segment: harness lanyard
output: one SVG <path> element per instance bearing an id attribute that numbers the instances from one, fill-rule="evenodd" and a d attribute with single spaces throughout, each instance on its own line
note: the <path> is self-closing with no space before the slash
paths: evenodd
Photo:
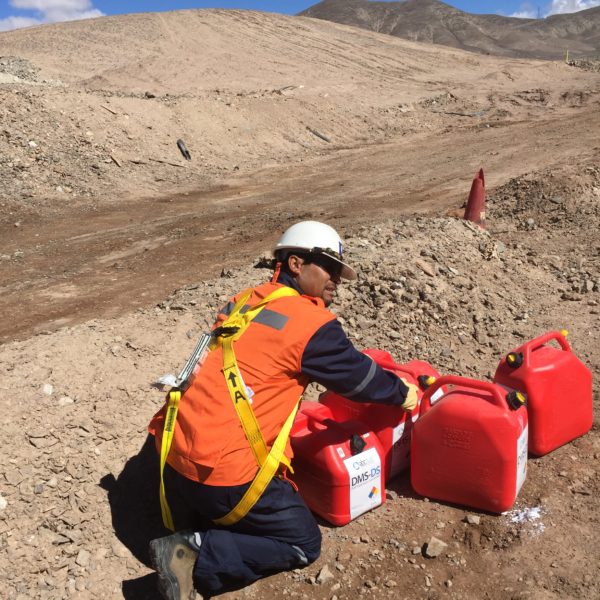
<path id="1" fill-rule="evenodd" d="M 160 466 L 160 486 L 159 491 L 161 512 L 164 526 L 172 531 L 175 531 L 171 512 L 166 497 L 163 474 L 166 461 L 172 442 L 173 435 L 179 404 L 181 397 L 181 391 L 177 389 L 169 391 L 169 399 L 164 423 L 163 434 L 161 443 Z"/>
<path id="2" fill-rule="evenodd" d="M 233 348 L 233 342 L 240 338 L 251 322 L 265 307 L 269 302 L 282 297 L 300 295 L 290 287 L 281 287 L 242 314 L 240 312 L 251 295 L 253 290 L 243 293 L 233 308 L 231 314 L 215 332 L 216 338 L 210 345 L 211 351 L 221 345 L 223 349 L 223 371 L 228 390 L 248 441 L 260 468 L 250 486 L 238 504 L 226 516 L 214 520 L 215 524 L 230 525 L 243 518 L 258 500 L 282 463 L 293 473 L 291 466 L 284 454 L 286 444 L 300 401 L 298 401 L 279 433 L 270 451 L 268 450 L 250 403 L 244 382 L 239 371 Z M 165 417 L 161 447 L 160 468 L 160 502 L 163 521 L 166 527 L 174 531 L 173 519 L 166 497 L 163 478 L 164 467 L 171 446 L 181 393 L 180 389 L 173 389 L 169 394 L 169 400 Z"/>

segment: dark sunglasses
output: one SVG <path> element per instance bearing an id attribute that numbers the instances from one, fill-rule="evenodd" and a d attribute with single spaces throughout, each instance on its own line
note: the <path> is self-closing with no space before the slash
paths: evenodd
<path id="1" fill-rule="evenodd" d="M 332 277 L 340 277 L 343 269 L 343 265 L 331 258 L 325 255 L 321 254 L 313 254 L 306 256 L 305 263 L 310 264 L 315 264 L 324 270 Z"/>

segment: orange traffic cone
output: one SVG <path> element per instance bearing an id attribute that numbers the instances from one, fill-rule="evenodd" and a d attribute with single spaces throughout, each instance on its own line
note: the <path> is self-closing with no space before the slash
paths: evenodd
<path id="1" fill-rule="evenodd" d="M 485 228 L 485 183 L 483 169 L 480 169 L 473 181 L 464 215 L 464 219 L 469 220 Z"/>

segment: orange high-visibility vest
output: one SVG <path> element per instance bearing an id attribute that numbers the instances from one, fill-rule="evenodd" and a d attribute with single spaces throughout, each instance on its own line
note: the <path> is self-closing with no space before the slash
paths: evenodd
<path id="1" fill-rule="evenodd" d="M 275 299 L 255 318 L 241 338 L 234 343 L 236 359 L 245 385 L 250 391 L 252 407 L 267 446 L 271 446 L 308 383 L 308 379 L 301 374 L 301 361 L 305 346 L 319 328 L 336 317 L 324 307 L 322 299 L 305 296 L 294 296 Z M 192 480 L 211 485 L 238 485 L 252 480 L 257 470 L 258 466 L 230 397 L 222 372 L 223 360 L 222 350 L 218 348 L 209 353 L 200 371 L 181 399 L 171 448 L 167 461 L 175 470 Z M 254 289 L 247 305 L 252 306 L 282 285 L 267 283 Z M 157 447 L 160 451 L 164 413 L 164 407 L 152 419 L 148 430 L 156 437 Z M 216 326 L 221 325 L 239 295 L 229 302 L 217 319 Z M 288 442 L 285 455 L 291 460 L 292 452 Z"/>

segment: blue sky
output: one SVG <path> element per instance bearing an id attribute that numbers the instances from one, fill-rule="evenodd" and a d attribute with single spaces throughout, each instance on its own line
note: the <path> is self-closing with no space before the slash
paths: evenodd
<path id="1" fill-rule="evenodd" d="M 40 24 L 123 13 L 161 11 L 178 9 L 220 7 L 227 8 L 241 8 L 290 14 L 295 14 L 316 3 L 318 0 L 291 0 L 278 2 L 269 0 L 221 0 L 203 1 L 181 0 L 119 0 L 0 0 L 0 31 Z M 496 14 L 534 18 L 538 16 L 544 17 L 553 14 L 572 12 L 600 5 L 600 0 L 446 0 L 446 3 L 466 12 Z"/>

